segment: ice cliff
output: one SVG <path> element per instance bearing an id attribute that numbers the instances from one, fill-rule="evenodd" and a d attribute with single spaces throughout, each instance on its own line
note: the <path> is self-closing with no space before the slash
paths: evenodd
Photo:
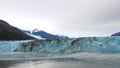
<path id="1" fill-rule="evenodd" d="M 0 52 L 32 52 L 47 53 L 70 53 L 85 52 L 98 52 L 102 53 L 100 52 L 119 53 L 120 51 L 120 38 L 119 36 L 116 36 L 112 37 L 86 37 L 78 38 L 63 40 L 46 40 L 48 39 L 44 40 L 34 40 L 18 41 L 0 41 Z"/>

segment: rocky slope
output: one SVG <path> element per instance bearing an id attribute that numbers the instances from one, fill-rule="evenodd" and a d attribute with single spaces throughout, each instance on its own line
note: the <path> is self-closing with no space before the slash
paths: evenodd
<path id="1" fill-rule="evenodd" d="M 34 39 L 36 38 L 34 38 L 30 36 L 29 36 L 25 33 L 19 29 L 13 26 L 12 26 L 6 22 L 2 20 L 0 20 L 0 40 L 23 40 Z"/>
<path id="2" fill-rule="evenodd" d="M 120 32 L 118 32 L 111 35 L 112 36 L 120 36 Z"/>

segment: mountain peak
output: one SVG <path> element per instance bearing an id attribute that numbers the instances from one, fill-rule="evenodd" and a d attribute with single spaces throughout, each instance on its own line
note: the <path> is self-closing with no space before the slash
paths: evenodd
<path id="1" fill-rule="evenodd" d="M 42 36 L 40 37 L 48 39 L 57 40 L 67 39 L 69 38 L 65 36 L 61 36 L 48 33 L 42 30 L 36 29 L 35 28 L 32 32 L 33 35 Z"/>
<path id="2" fill-rule="evenodd" d="M 10 26 L 9 25 L 6 21 L 2 20 L 0 20 L 0 25 L 6 26 Z"/>

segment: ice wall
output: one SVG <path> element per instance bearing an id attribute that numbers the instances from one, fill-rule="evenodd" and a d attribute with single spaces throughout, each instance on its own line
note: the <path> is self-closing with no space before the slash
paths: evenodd
<path id="1" fill-rule="evenodd" d="M 112 37 L 86 37 L 73 39 L 63 40 L 37 40 L 22 42 L 24 41 L 14 42 L 0 42 L 0 52 L 13 52 L 11 51 L 16 52 L 32 52 L 47 53 L 70 53 L 85 52 L 100 52 L 115 53 L 119 53 L 120 51 L 120 37 L 116 36 L 114 38 L 114 36 Z"/>

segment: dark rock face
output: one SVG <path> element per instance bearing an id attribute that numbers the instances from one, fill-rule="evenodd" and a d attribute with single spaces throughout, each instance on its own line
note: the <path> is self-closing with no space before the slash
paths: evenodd
<path id="1" fill-rule="evenodd" d="M 0 20 L 0 40 L 23 40 L 34 39 L 36 38 L 34 38 L 30 36 L 29 36 L 19 29 L 10 25 L 6 22 L 2 20 Z"/>
<path id="2" fill-rule="evenodd" d="M 116 33 L 111 35 L 112 36 L 120 36 L 120 32 Z"/>

